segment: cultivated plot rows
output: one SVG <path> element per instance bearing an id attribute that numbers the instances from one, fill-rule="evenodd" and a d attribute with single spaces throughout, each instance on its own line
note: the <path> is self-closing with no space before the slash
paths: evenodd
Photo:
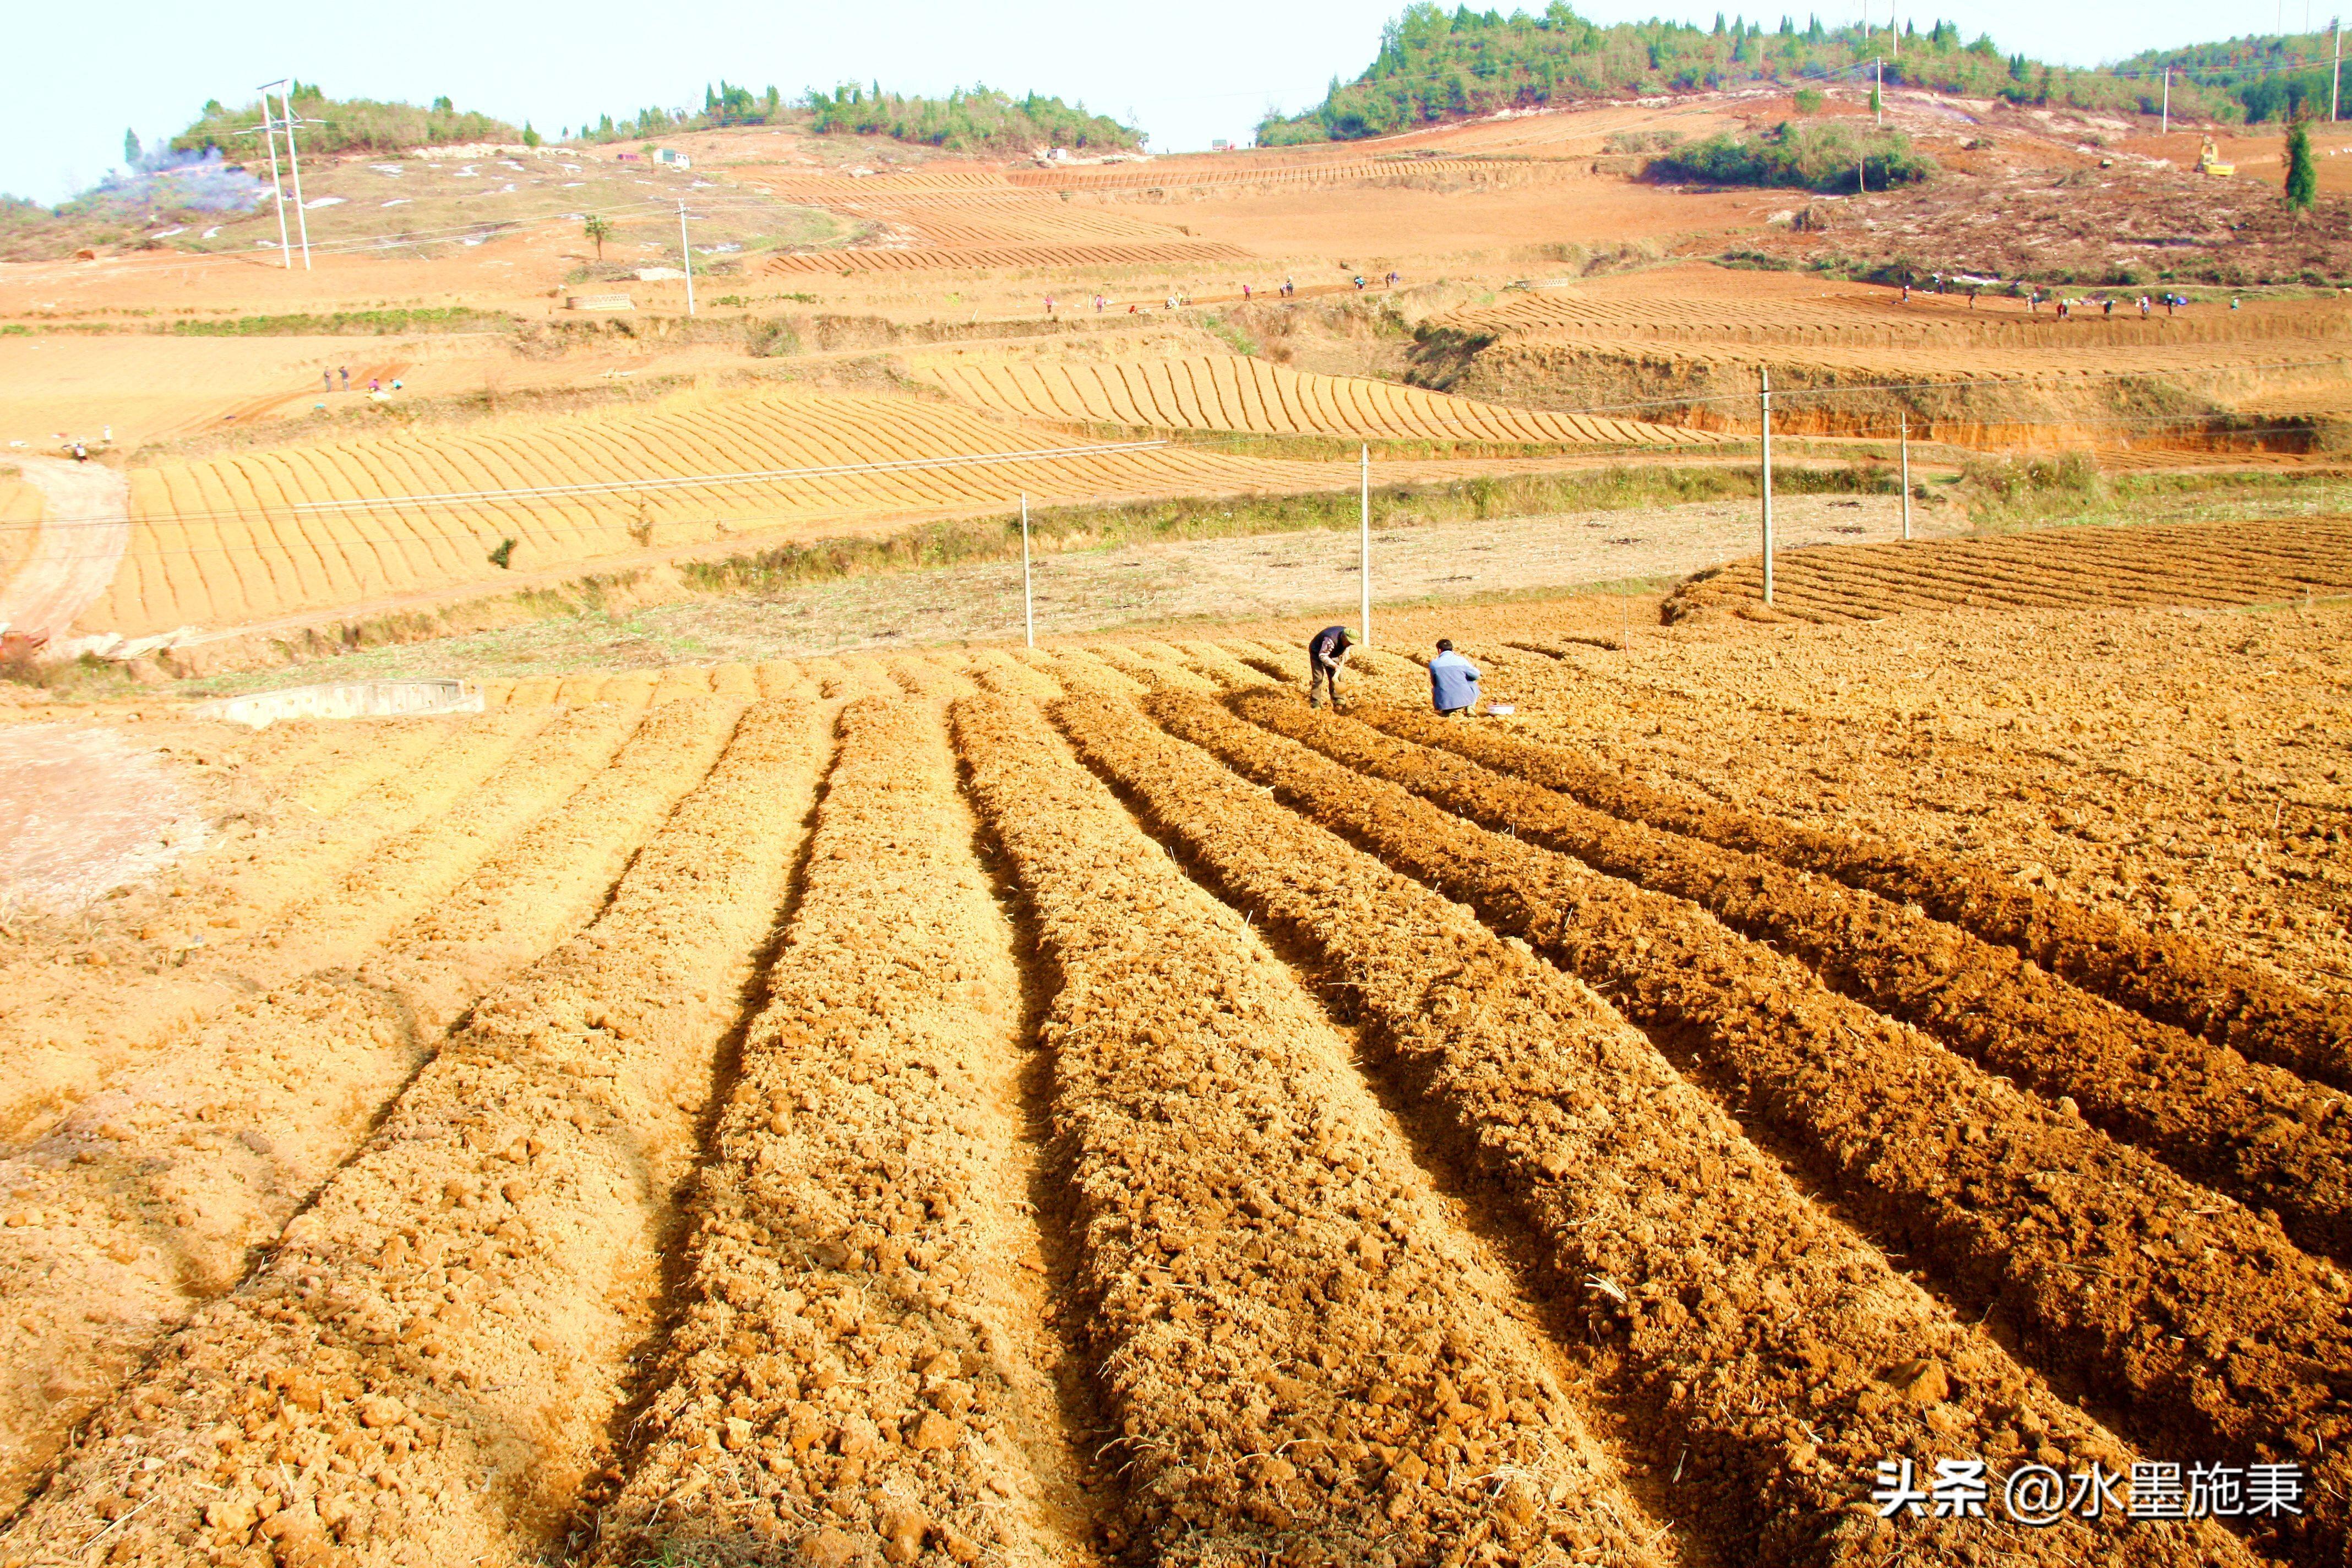
<path id="1" fill-rule="evenodd" d="M 1190 645 L 730 669 L 627 709 L 521 707 L 514 760 L 443 835 L 448 871 L 390 880 L 432 906 L 374 938 L 358 973 L 414 1005 L 414 1037 L 374 1039 L 373 1004 L 308 980 L 209 1015 L 152 1074 L 173 1108 L 211 1096 L 226 1129 L 289 1115 L 262 1087 L 303 1066 L 364 1114 L 322 1118 L 295 1159 L 306 1201 L 225 1190 L 233 1148 L 153 1149 L 201 1184 L 217 1268 L 116 1347 L 131 1355 L 0 1539 L 0 1561 L 304 1563 L 544 1560 L 1319 1562 L 2230 1563 L 2340 1556 L 2352 1288 L 2334 1263 L 2343 1105 L 2308 1076 L 2316 1003 L 2182 973 L 2205 1014 L 2116 978 L 2140 933 L 2070 922 L 2068 906 L 1905 890 L 1948 865 L 1887 862 L 1754 818 L 1623 792 L 1542 746 L 1467 756 L 1472 732 L 1393 710 L 1310 715 L 1268 648 Z M 2029 1531 L 1995 1521 L 1879 1520 L 1865 1503 L 1882 1459 L 2126 1472 L 2140 1459 L 2306 1467 L 2303 1517 L 2157 1524 L 2109 1510 Z M 2111 1093 L 2051 1061 L 2063 1028 L 2149 1093 Z M 100 1162 L 47 1172 L 137 1194 L 139 1174 Z M 305 1031 L 341 1045 L 306 1064 L 275 1043 Z M 101 1085 L 51 1135 L 96 1118 Z"/>
<path id="2" fill-rule="evenodd" d="M 1201 356 L 1190 359 L 1090 364 L 944 362 L 929 366 L 928 375 L 955 396 L 995 411 L 1031 418 L 1102 421 L 1132 426 L 1379 437 L 1433 437 L 1505 442 L 1677 446 L 1714 444 L 1719 437 L 1643 422 L 1507 407 L 1364 378 L 1300 373 L 1252 357 Z"/>
<path id="3" fill-rule="evenodd" d="M 1958 607 L 2054 609 L 2093 605 L 2174 605 L 2223 606 L 2296 600 L 2352 590 L 2352 522 L 2314 518 L 2288 523 L 2236 522 L 2157 524 L 2074 538 L 2042 533 L 1941 541 L 1932 550 L 1901 543 L 1820 547 L 1775 558 L 1773 613 L 1808 621 L 1873 619 L 1906 611 Z M 1752 558 L 1696 577 L 1679 590 L 1673 609 L 1722 609 L 1752 615 L 1761 609 L 1761 558 Z"/>
<path id="4" fill-rule="evenodd" d="M 2017 351 L 2053 351 L 2332 339 L 2352 334 L 2352 313 L 2329 301 L 2263 304 L 2234 312 L 2200 306 L 2188 315 L 2139 318 L 2135 307 L 2120 301 L 2114 315 L 2083 314 L 2061 321 L 2053 310 L 2024 312 L 2012 301 L 1974 311 L 1951 296 L 1923 295 L 1910 306 L 1878 289 L 1812 300 L 1768 297 L 1744 300 L 1728 298 L 1615 298 L 1604 284 L 1601 289 L 1547 288 L 1519 292 L 1502 303 L 1466 308 L 1449 314 L 1446 322 L 1466 329 L 1522 336 L 1570 335 L 1643 342 L 1738 342 L 1847 347 L 1929 345 Z"/>

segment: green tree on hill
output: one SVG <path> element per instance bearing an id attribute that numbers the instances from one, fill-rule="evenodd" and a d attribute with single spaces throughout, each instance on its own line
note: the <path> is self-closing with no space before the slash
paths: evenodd
<path id="1" fill-rule="evenodd" d="M 1851 24 L 1832 27 L 1811 14 L 1802 28 L 1788 15 L 1770 37 L 1736 18 L 1721 31 L 1658 18 L 1605 26 L 1582 17 L 1564 0 L 1552 0 L 1540 15 L 1444 9 L 1429 0 L 1417 0 L 1384 26 L 1374 60 L 1354 81 L 1334 82 L 1321 103 L 1296 116 L 1268 115 L 1257 130 L 1261 146 L 1381 136 L 1431 123 L 1515 109 L 1615 100 L 1665 92 L 1723 90 L 1755 82 L 1796 86 L 1828 78 L 1867 88 L 1872 62 L 1885 52 L 1885 32 Z M 2156 113 L 2163 87 L 2157 78 L 2042 66 L 2021 56 L 2006 59 L 1988 36 L 1963 47 L 1957 25 L 1938 20 L 1929 31 L 1906 36 L 1899 57 L 1885 59 L 1885 83 L 1956 95 L 2110 112 Z M 2217 113 L 2230 105 L 2226 96 L 2175 79 L 2171 105 L 2175 116 Z"/>
<path id="2" fill-rule="evenodd" d="M 2317 192 L 2315 163 L 2313 155 L 2307 122 L 2299 117 L 2291 121 L 2285 137 L 2284 195 L 2288 206 L 2298 213 L 2308 210 L 2315 203 Z"/>
<path id="3" fill-rule="evenodd" d="M 583 222 L 583 236 L 595 245 L 598 261 L 602 261 L 602 247 L 612 232 L 610 222 L 598 215 L 589 215 Z"/>

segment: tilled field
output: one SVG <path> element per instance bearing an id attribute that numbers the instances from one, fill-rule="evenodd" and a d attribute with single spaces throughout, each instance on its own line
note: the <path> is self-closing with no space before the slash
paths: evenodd
<path id="1" fill-rule="evenodd" d="M 1196 359 L 1094 364 L 938 363 L 928 374 L 955 396 L 1000 412 L 1032 418 L 1088 420 L 1158 427 L 1404 437 L 1439 437 L 1485 441 L 1667 446 L 1712 444 L 1715 437 L 1644 422 L 1504 407 L 1370 379 L 1301 374 L 1253 358 L 1202 355 Z"/>
<path id="2" fill-rule="evenodd" d="M 1718 610 L 1811 620 L 1872 619 L 1909 611 L 1957 608 L 2053 609 L 2074 606 L 2153 605 L 2221 606 L 2294 600 L 2352 591 L 2352 521 L 2321 517 L 2285 523 L 2179 523 L 2061 533 L 2028 532 L 1993 538 L 1937 541 L 1931 548 L 1907 543 L 1822 546 L 1775 555 L 1773 604 L 1763 605 L 1760 556 L 1703 574 L 1684 586 L 1668 606 L 1670 616 Z"/>
<path id="3" fill-rule="evenodd" d="M 2154 927 L 2059 879 L 2021 882 L 1977 854 L 1790 816 L 1513 724 L 1445 721 L 1393 700 L 1310 713 L 1287 646 L 1230 637 L 549 679 L 500 687 L 483 718 L 227 738 L 206 763 L 244 781 L 249 824 L 111 910 L 9 930 L 8 1057 L 43 1066 L 7 1105 L 0 1563 L 2334 1563 L 2350 1545 L 2352 1018 L 2340 988 L 2196 928 Z M 1499 696 L 1560 692 L 1580 659 L 1627 659 L 1560 616 L 1481 656 Z M 1743 657 L 1846 629 L 1731 624 L 1653 635 Z M 1402 696 L 1419 669 L 1385 649 L 1363 659 L 1375 692 Z"/>

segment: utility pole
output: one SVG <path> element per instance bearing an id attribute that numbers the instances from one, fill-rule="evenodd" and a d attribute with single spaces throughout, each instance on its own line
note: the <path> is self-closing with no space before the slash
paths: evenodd
<path id="1" fill-rule="evenodd" d="M 2342 34 L 2340 14 L 2332 24 L 2335 35 L 2334 63 L 2331 83 L 2331 122 L 2336 121 L 2340 86 L 2342 50 Z"/>
<path id="2" fill-rule="evenodd" d="M 1370 619 L 1371 604 L 1369 486 L 1369 444 L 1364 442 L 1360 448 L 1360 621 L 1363 645 L 1368 648 L 1371 646 Z"/>
<path id="3" fill-rule="evenodd" d="M 1901 443 L 1902 540 L 1908 542 L 1912 537 L 1911 514 L 1912 493 L 1909 479 L 1907 426 L 1907 411 L 1900 416 Z"/>
<path id="4" fill-rule="evenodd" d="M 1027 498 L 1024 491 L 1020 497 L 1023 558 L 1025 642 L 1030 648 L 1034 648 L 1034 604 L 1032 582 L 1029 512 Z"/>
<path id="5" fill-rule="evenodd" d="M 1874 102 L 1876 124 L 1883 126 L 1884 118 L 1883 100 L 1883 60 L 1874 59 L 1874 64 L 1875 76 L 1874 96 Z"/>
<path id="6" fill-rule="evenodd" d="M 1773 533 L 1770 441 L 1770 401 L 1769 367 L 1761 371 L 1761 489 L 1762 602 L 1769 606 L 1773 603 Z"/>
<path id="7" fill-rule="evenodd" d="M 693 283 L 691 252 L 688 236 L 686 204 L 681 199 L 678 205 L 681 238 L 681 252 L 686 279 L 687 310 L 690 317 L 696 313 Z"/>
<path id="8" fill-rule="evenodd" d="M 294 188 L 294 199 L 297 225 L 306 271 L 311 268 L 310 250 L 307 232 L 307 217 L 300 178 L 290 95 L 290 79 L 282 79 L 262 89 L 266 112 L 270 87 L 277 87 L 284 111 L 284 127 L 287 137 L 289 164 Z"/>
<path id="9" fill-rule="evenodd" d="M 280 180 L 275 143 L 275 124 L 274 112 L 270 108 L 268 89 L 264 89 L 263 107 L 265 118 L 262 129 L 268 147 L 272 174 L 273 192 L 280 231 L 281 267 L 290 270 L 291 252 L 286 219 L 284 191 Z"/>
<path id="10" fill-rule="evenodd" d="M 2168 112 L 2170 68 L 2167 67 L 2164 75 L 2162 121 L 2162 134 L 2168 136 Z"/>

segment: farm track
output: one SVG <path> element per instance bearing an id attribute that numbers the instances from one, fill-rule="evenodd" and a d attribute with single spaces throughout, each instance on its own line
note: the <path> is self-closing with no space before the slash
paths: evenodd
<path id="1" fill-rule="evenodd" d="M 1235 711 L 1370 775 L 1402 784 L 1456 816 L 1580 860 L 1599 871 L 1693 903 L 1741 934 L 1801 959 L 1835 991 L 1919 1028 L 1991 1071 L 2009 1076 L 2053 1100 L 2072 1096 L 2086 1120 L 2122 1142 L 2142 1146 L 2187 1177 L 2277 1215 L 2302 1247 L 2352 1262 L 2352 1106 L 2338 1093 L 2137 1015 L 2055 978 L 2014 951 L 1884 899 L 1760 857 L 1611 816 L 1544 786 L 1482 767 L 1451 752 L 1383 739 L 1360 745 L 1354 732 L 1302 723 L 1293 697 L 1263 691 L 1236 699 Z M 1372 708 L 1356 717 L 1398 729 L 1412 716 Z"/>
<path id="2" fill-rule="evenodd" d="M 640 1455 L 600 1514 L 596 1560 L 625 1565 L 667 1551 L 764 1559 L 798 1542 L 814 1561 L 886 1549 L 902 1562 L 932 1546 L 953 1559 L 1057 1564 L 1092 1543 L 1091 1442 L 1062 1427 L 1062 1348 L 1046 1326 L 1057 1314 L 1020 1150 L 989 1130 L 1020 1126 L 1028 1047 L 1014 933 L 992 900 L 935 702 L 862 699 L 847 707 L 796 905 L 697 1194 L 683 1316 L 663 1348 Z"/>
<path id="3" fill-rule="evenodd" d="M 2352 1009 L 2223 956 L 2199 941 L 2139 927 L 2015 882 L 1977 864 L 1885 842 L 1800 826 L 1733 807 L 1652 788 L 1559 749 L 1401 709 L 1383 708 L 1375 716 L 1380 727 L 1397 737 L 1444 749 L 1494 771 L 1540 784 L 1610 816 L 1772 859 L 1924 910 L 1991 942 L 2003 944 L 2086 991 L 2244 1056 L 2341 1089 L 2352 1088 Z"/>
<path id="4" fill-rule="evenodd" d="M 2126 1451 L 1979 1331 L 1962 1327 L 1864 1244 L 1821 1214 L 1723 1112 L 1689 1087 L 1643 1037 L 1575 981 L 1503 942 L 1456 906 L 1305 821 L 1190 746 L 1160 735 L 1127 703 L 1088 698 L 1058 704 L 1055 715 L 1087 761 L 1137 803 L 1148 825 L 1219 892 L 1308 954 L 1329 986 L 1353 1001 L 1388 1067 L 1438 1119 L 1498 1205 L 1517 1210 L 1540 1241 L 1547 1289 L 1605 1351 L 1604 1379 L 1656 1468 L 1675 1470 L 1677 1520 L 1706 1536 L 1721 1561 L 1780 1563 L 1875 1560 L 1895 1544 L 1894 1529 L 1852 1511 L 1853 1481 L 1884 1458 L 1963 1451 L 2012 1463 L 2045 1443 L 2127 1470 Z M 2243 1560 L 2243 1548 L 2209 1530 L 2188 1541 L 2070 1521 L 2064 1534 L 2032 1535 L 2010 1562 L 2223 1562 Z M 1165 722 L 1216 730 L 1234 747 L 1270 743 L 1198 700 L 1157 698 L 1147 706 Z M 1973 1532 L 1948 1529 L 1907 1542 L 1910 1561 L 1974 1561 Z"/>
<path id="5" fill-rule="evenodd" d="M 552 716 L 544 712 L 492 715 L 485 722 L 451 725 L 432 721 L 410 733 L 416 746 L 390 746 L 395 768 L 341 805 L 318 838 L 301 837 L 232 868 L 191 914 L 167 916 L 184 936 L 230 937 L 205 957 L 90 986 L 68 971 L 62 984 L 45 977 L 22 984 L 23 967 L 0 978 L 11 986 L 13 1006 L 0 1027 L 0 1051 L 18 1068 L 0 1088 L 0 1129 L 21 1139 L 40 1117 L 75 1103 L 126 1065 L 143 1060 L 172 1035 L 208 1011 L 311 969 L 350 963 L 434 889 L 403 890 L 401 878 L 438 867 L 436 817 L 502 780 L 506 788 L 529 785 L 529 750 Z"/>
<path id="6" fill-rule="evenodd" d="M 71 1555 L 112 1518 L 111 1562 L 180 1563 L 203 1554 L 315 1563 L 518 1561 L 561 1542 L 561 1529 L 619 1394 L 624 1360 L 647 1330 L 674 1184 L 689 1172 L 719 1049 L 775 915 L 814 787 L 820 735 L 805 707 L 761 703 L 746 711 L 719 762 L 634 859 L 594 923 L 484 1002 L 404 1090 L 366 1152 L 331 1180 L 253 1279 L 202 1312 L 89 1427 L 0 1543 L 0 1552 L 41 1562 Z"/>
<path id="7" fill-rule="evenodd" d="M 2093 1391 L 2131 1440 L 2166 1451 L 2298 1456 L 2313 1462 L 2322 1495 L 2286 1548 L 2300 1561 L 2327 1561 L 2346 1544 L 2339 1447 L 2347 1428 L 2327 1370 L 2352 1364 L 2351 1284 L 2250 1214 L 1946 1051 L 1913 1029 L 1827 991 L 1798 963 L 1738 936 L 1691 905 L 1591 871 L 1565 857 L 1472 826 L 1397 785 L 1368 778 L 1292 742 L 1229 743 L 1204 731 L 1210 750 L 1293 807 L 1528 942 L 1592 985 L 1729 1103 L 1748 1130 L 1835 1193 L 1882 1246 L 1924 1260 L 1947 1291 L 1995 1321 L 1996 1333 L 2068 1394 Z M 1324 715 L 1317 722 L 1369 744 L 1390 739 L 1349 719 Z"/>
<path id="8" fill-rule="evenodd" d="M 1437 1205 L 1402 1136 L 1352 1071 L 1346 1045 L 1242 921 L 1176 871 L 1103 786 L 1073 763 L 1034 706 L 990 694 L 954 704 L 955 737 L 980 813 L 1011 860 L 1055 983 L 1041 1037 L 1052 1053 L 1055 1134 L 1066 1148 L 1082 1241 L 1080 1281 L 1106 1414 L 1120 1426 L 1130 1515 L 1154 1562 L 1224 1562 L 1256 1545 L 1302 1563 L 1429 1562 L 1448 1543 L 1490 1538 L 1524 1561 L 1545 1550 L 1633 1564 L 1654 1561 L 1640 1509 L 1605 1472 L 1533 1333 L 1499 1305 L 1509 1291 Z"/>
<path id="9" fill-rule="evenodd" d="M 40 1140 L 0 1162 L 0 1179 L 47 1222 L 0 1228 L 0 1278 L 23 1322 L 43 1325 L 30 1342 L 17 1341 L 0 1393 L 0 1508 L 14 1508 L 22 1485 L 145 1348 L 245 1276 L 257 1254 L 364 1140 L 380 1114 L 466 1009 L 505 973 L 539 956 L 590 919 L 660 815 L 710 765 L 734 721 L 734 709 L 708 702 L 662 709 L 622 745 L 635 721 L 596 709 L 559 719 L 525 754 L 534 794 L 461 807 L 451 826 L 495 846 L 465 881 L 351 970 L 315 972 L 201 1020 L 163 1057 L 87 1100 Z M 537 819 L 520 837 L 496 844 L 520 805 Z M 77 1309 L 94 1300 L 109 1306 L 94 1318 Z"/>

